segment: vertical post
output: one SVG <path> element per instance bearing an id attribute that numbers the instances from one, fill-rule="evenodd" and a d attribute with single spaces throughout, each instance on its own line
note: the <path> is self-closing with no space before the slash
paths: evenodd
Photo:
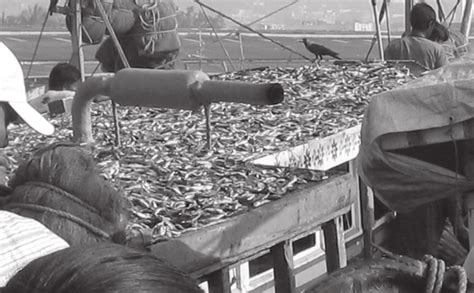
<path id="1" fill-rule="evenodd" d="M 130 65 L 122 48 L 108 17 L 107 13 L 104 8 L 100 0 L 95 0 L 95 4 L 99 11 L 109 33 L 110 37 L 111 37 L 119 55 L 123 64 L 125 68 L 130 68 Z M 114 101 L 111 101 L 113 114 L 113 119 L 115 128 L 116 144 L 117 146 L 121 146 L 120 129 L 118 120 L 118 116 L 116 104 Z"/>
<path id="2" fill-rule="evenodd" d="M 210 150 L 211 150 L 212 144 L 211 127 L 211 123 L 210 118 L 211 120 L 210 113 L 211 111 L 210 106 L 212 105 L 208 104 L 205 104 L 204 107 L 206 122 L 206 131 L 207 145 L 207 149 Z"/>
<path id="3" fill-rule="evenodd" d="M 387 29 L 387 33 L 388 43 L 392 42 L 391 41 L 391 29 L 390 16 L 389 11 L 390 1 L 392 0 L 384 0 L 385 2 L 385 9 L 386 9 L 385 13 Z"/>
<path id="4" fill-rule="evenodd" d="M 222 60 L 222 66 L 225 72 L 229 72 L 228 69 L 227 65 L 225 61 L 226 60 Z"/>
<path id="5" fill-rule="evenodd" d="M 81 9 L 81 5 L 80 0 L 71 0 L 74 8 L 73 11 L 71 39 L 72 37 L 72 49 L 71 64 L 77 67 L 80 71 L 81 76 L 81 80 L 84 81 L 85 77 L 84 56 L 82 46 L 82 24 Z"/>
<path id="6" fill-rule="evenodd" d="M 295 277 L 293 271 L 294 267 L 293 258 L 293 251 L 291 242 L 292 241 L 288 240 L 277 244 L 270 249 L 273 261 L 274 281 L 276 293 L 292 293 L 296 292 L 296 288 Z"/>
<path id="7" fill-rule="evenodd" d="M 209 289 L 209 293 L 231 293 L 231 288 L 230 275 L 229 268 L 227 267 L 222 269 L 221 269 L 209 275 L 208 279 Z"/>
<path id="8" fill-rule="evenodd" d="M 357 169 L 356 162 L 357 161 L 353 160 L 349 162 L 349 170 L 351 174 L 356 181 L 357 189 L 359 192 L 360 201 L 361 219 L 363 234 L 364 245 L 363 250 L 363 254 L 366 259 L 372 258 L 373 254 L 372 246 L 373 238 L 373 229 L 375 220 L 374 217 L 374 200 L 372 191 L 364 184 L 358 174 Z"/>
<path id="9" fill-rule="evenodd" d="M 413 0 L 405 0 L 405 33 L 407 33 L 411 30 L 410 15 L 411 10 L 414 4 Z"/>
<path id="10" fill-rule="evenodd" d="M 379 48 L 379 54 L 380 58 L 383 62 L 384 58 L 384 51 L 381 33 L 380 24 L 379 20 L 378 20 L 376 4 L 376 0 L 372 0 L 372 7 L 374 20 L 375 24 L 377 39 L 378 44 Z"/>
<path id="11" fill-rule="evenodd" d="M 202 70 L 202 56 L 203 50 L 202 39 L 202 35 L 201 24 L 199 27 L 199 70 Z"/>
<path id="12" fill-rule="evenodd" d="M 324 239 L 326 251 L 326 265 L 328 274 L 337 270 L 347 265 L 347 257 L 344 238 L 342 219 L 342 216 L 340 216 L 322 225 L 324 235 Z"/>
<path id="13" fill-rule="evenodd" d="M 463 16 L 462 21 L 461 29 L 461 33 L 465 35 L 466 39 L 467 38 L 469 37 L 472 19 L 472 0 L 466 0 Z"/>
<path id="14" fill-rule="evenodd" d="M 373 254 L 372 245 L 373 238 L 374 216 L 374 203 L 373 194 L 369 190 L 367 186 L 359 179 L 360 200 L 361 208 L 362 224 L 364 244 L 364 250 L 363 248 L 364 257 L 368 259 L 372 258 Z"/>
<path id="15" fill-rule="evenodd" d="M 237 32 L 239 38 L 240 52 L 240 60 L 241 58 L 240 66 L 240 70 L 244 69 L 243 68 L 243 65 L 245 58 L 244 54 L 243 41 L 242 35 L 239 30 L 239 32 Z"/>

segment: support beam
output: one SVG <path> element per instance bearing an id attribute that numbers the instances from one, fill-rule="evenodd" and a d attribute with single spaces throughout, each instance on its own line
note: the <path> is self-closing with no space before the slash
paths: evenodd
<path id="1" fill-rule="evenodd" d="M 368 188 L 359 178 L 360 199 L 362 222 L 363 235 L 364 243 L 364 247 L 363 251 L 364 257 L 368 259 L 372 258 L 373 254 L 372 245 L 373 240 L 374 218 L 374 200 L 372 192 Z"/>
<path id="2" fill-rule="evenodd" d="M 410 15 L 411 10 L 414 4 L 414 0 L 405 0 L 405 32 L 409 32 L 411 30 Z"/>
<path id="3" fill-rule="evenodd" d="M 472 20 L 472 0 L 466 0 L 465 3 L 464 12 L 461 27 L 461 33 L 465 35 L 467 39 L 469 37 Z"/>
<path id="4" fill-rule="evenodd" d="M 324 234 L 324 239 L 326 251 L 326 261 L 327 273 L 329 274 L 347 265 L 347 255 L 345 246 L 343 229 L 342 218 L 344 216 L 340 216 L 330 221 L 329 221 L 322 225 L 323 230 Z"/>
<path id="5" fill-rule="evenodd" d="M 75 66 L 80 70 L 81 76 L 81 80 L 84 82 L 85 78 L 84 55 L 82 47 L 82 25 L 81 8 L 81 4 L 79 0 L 71 0 L 73 8 L 72 27 L 71 33 L 72 45 L 72 49 L 71 64 Z"/>
<path id="6" fill-rule="evenodd" d="M 231 293 L 231 284 L 230 280 L 229 267 L 225 267 L 209 275 L 208 279 L 209 289 L 209 293 Z"/>
<path id="7" fill-rule="evenodd" d="M 286 240 L 286 241 L 278 243 L 277 245 L 273 246 L 270 250 L 273 260 L 274 281 L 275 291 L 277 293 L 292 293 L 296 292 L 295 276 L 293 271 L 294 267 L 293 258 L 293 252 L 292 245 L 290 240 Z"/>

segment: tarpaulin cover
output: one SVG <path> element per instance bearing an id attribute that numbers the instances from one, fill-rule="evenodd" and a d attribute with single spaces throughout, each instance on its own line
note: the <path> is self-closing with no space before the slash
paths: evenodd
<path id="1" fill-rule="evenodd" d="M 449 169 L 399 153 L 383 150 L 381 146 L 382 138 L 387 137 L 395 133 L 404 133 L 451 126 L 474 118 L 474 62 L 468 61 L 462 61 L 429 73 L 427 75 L 397 89 L 383 93 L 373 97 L 366 111 L 361 130 L 361 146 L 357 160 L 359 172 L 364 182 L 373 189 L 376 196 L 389 207 L 396 211 L 407 212 L 421 205 L 454 195 L 460 192 L 474 189 L 474 181 L 470 181 Z"/>

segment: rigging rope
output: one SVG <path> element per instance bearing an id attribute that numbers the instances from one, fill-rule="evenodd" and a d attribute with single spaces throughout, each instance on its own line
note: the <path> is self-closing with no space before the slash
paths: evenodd
<path id="1" fill-rule="evenodd" d="M 90 232 L 102 238 L 106 239 L 110 239 L 112 237 L 108 233 L 101 229 L 85 221 L 78 217 L 73 215 L 70 213 L 62 211 L 47 207 L 42 206 L 35 204 L 11 203 L 4 206 L 14 209 L 24 209 L 33 211 L 38 212 L 47 212 L 69 220 L 81 226 Z"/>
<path id="2" fill-rule="evenodd" d="M 28 79 L 30 75 L 33 63 L 34 63 L 41 39 L 44 32 L 47 21 L 50 13 L 46 13 L 45 19 L 44 19 L 40 33 L 39 37 L 37 41 L 33 55 L 27 72 L 26 79 Z"/>
<path id="3" fill-rule="evenodd" d="M 139 34 L 134 34 L 128 35 L 125 37 L 134 36 L 152 36 L 145 42 L 144 51 L 154 56 L 155 52 L 156 44 L 159 40 L 161 35 L 164 34 L 176 31 L 178 26 L 176 14 L 172 14 L 164 16 L 161 15 L 159 8 L 160 0 L 156 0 L 152 3 L 146 3 L 141 5 L 134 0 L 134 3 L 144 11 L 138 15 L 140 23 L 142 29 L 148 32 L 143 32 Z M 160 22 L 170 18 L 174 18 L 174 28 L 166 30 L 160 30 L 159 27 Z"/>

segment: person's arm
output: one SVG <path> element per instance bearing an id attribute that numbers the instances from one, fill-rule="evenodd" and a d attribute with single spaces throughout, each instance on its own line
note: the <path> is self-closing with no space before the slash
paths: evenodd
<path id="1" fill-rule="evenodd" d="M 435 67 L 435 69 L 438 68 L 442 67 L 448 64 L 449 62 L 448 57 L 446 53 L 442 47 L 440 47 L 437 51 L 437 56 Z"/>
<path id="2" fill-rule="evenodd" d="M 31 100 L 27 102 L 36 110 L 41 113 L 45 113 L 48 112 L 48 104 L 54 101 L 60 100 L 64 99 L 68 97 L 74 97 L 75 93 L 74 91 L 65 90 L 61 91 L 56 91 L 50 90 L 38 97 L 31 99 Z"/>

